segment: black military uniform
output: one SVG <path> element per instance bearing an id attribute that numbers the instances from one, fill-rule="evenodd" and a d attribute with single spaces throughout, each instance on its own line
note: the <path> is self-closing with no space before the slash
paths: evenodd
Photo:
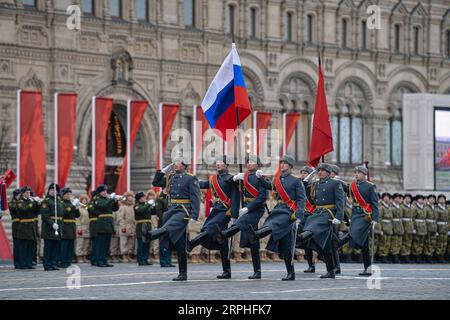
<path id="1" fill-rule="evenodd" d="M 156 205 L 145 202 L 140 202 L 141 199 L 145 197 L 144 192 L 140 192 L 135 195 L 135 201 L 136 203 L 134 207 L 136 226 L 137 250 L 137 261 L 139 266 L 152 265 L 148 262 L 150 250 L 150 246 L 151 242 L 149 241 L 143 236 L 145 232 L 151 231 L 151 215 L 156 213 L 154 206 Z"/>
<path id="2" fill-rule="evenodd" d="M 13 258 L 15 270 L 19 268 L 19 258 L 18 253 L 19 245 L 17 241 L 17 233 L 20 222 L 19 215 L 18 217 L 17 205 L 20 199 L 21 191 L 20 189 L 15 189 L 13 192 L 12 200 L 9 202 L 8 206 L 11 217 L 12 225 L 13 252 Z"/>
<path id="3" fill-rule="evenodd" d="M 223 271 L 222 275 L 216 277 L 220 279 L 227 279 L 231 278 L 231 265 L 229 257 L 229 250 L 231 249 L 226 242 L 219 243 L 215 234 L 227 228 L 231 218 L 238 218 L 240 202 L 238 186 L 232 180 L 233 177 L 227 169 L 219 172 L 208 180 L 199 182 L 200 189 L 207 189 L 211 188 L 213 196 L 213 207 L 208 217 L 204 223 L 200 233 L 195 238 L 188 242 L 188 249 L 189 253 L 196 245 L 201 245 L 209 250 L 220 250 L 221 259 Z M 226 157 L 224 156 L 217 159 L 226 163 Z"/>
<path id="4" fill-rule="evenodd" d="M 268 250 L 281 254 L 285 262 L 287 272 L 287 276 L 281 280 L 286 281 L 295 280 L 294 260 L 295 242 L 297 230 L 305 209 L 305 200 L 306 198 L 304 186 L 301 180 L 291 175 L 291 171 L 295 164 L 295 160 L 292 156 L 286 155 L 279 161 L 290 165 L 291 169 L 276 175 L 272 181 L 264 178 L 260 179 L 266 189 L 272 189 L 278 203 L 268 216 L 263 225 L 257 232 L 250 224 L 249 229 L 249 240 L 251 244 L 257 240 L 269 235 L 272 235 L 267 246 Z"/>
<path id="5" fill-rule="evenodd" d="M 187 280 L 187 265 L 186 242 L 187 235 L 186 232 L 187 225 L 190 219 L 198 219 L 200 203 L 200 193 L 199 184 L 197 178 L 191 175 L 186 172 L 187 162 L 182 160 L 176 160 L 184 165 L 184 169 L 172 174 L 166 174 L 158 170 L 152 183 L 156 187 L 166 188 L 169 198 L 167 211 L 164 214 L 163 226 L 148 233 L 151 240 L 160 238 L 160 245 L 168 250 L 177 252 L 179 267 L 179 276 L 173 279 L 175 281 L 183 281 Z"/>
<path id="6" fill-rule="evenodd" d="M 76 238 L 76 219 L 80 217 L 80 213 L 78 208 L 73 204 L 71 200 L 62 199 L 62 203 L 64 210 L 63 223 L 64 221 L 64 232 L 61 237 L 60 256 L 59 267 L 66 268 L 70 266 L 72 262 L 74 251 L 74 246 Z M 72 190 L 69 188 L 65 188 L 61 190 L 61 195 L 63 198 L 66 193 L 72 193 Z"/>
<path id="7" fill-rule="evenodd" d="M 61 200 L 58 195 L 60 189 L 57 184 L 51 184 L 48 189 L 47 195 L 41 203 L 40 207 L 40 211 L 42 215 L 41 233 L 44 240 L 44 258 L 43 263 L 45 271 L 58 270 L 57 266 L 58 262 L 58 257 L 60 253 L 60 243 L 61 237 L 64 232 L 64 223 L 63 219 L 64 215 L 64 209 Z M 55 190 L 55 196 L 50 196 L 50 190 Z"/>
<path id="8" fill-rule="evenodd" d="M 93 203 L 93 208 L 98 215 L 98 219 L 96 222 L 96 228 L 98 240 L 98 260 L 97 267 L 110 267 L 114 266 L 108 263 L 108 259 L 112 235 L 116 231 L 114 230 L 113 211 L 119 211 L 119 203 L 114 197 L 112 198 L 106 196 L 102 196 L 101 192 L 107 191 L 107 185 L 100 185 L 97 189 L 97 195 Z"/>
<path id="9" fill-rule="evenodd" d="M 89 226 L 89 230 L 91 246 L 90 258 L 90 262 L 92 266 L 97 266 L 99 263 L 98 240 L 97 225 L 98 217 L 98 213 L 94 207 L 94 202 L 97 196 L 96 189 L 91 194 L 91 199 L 88 204 Z"/>
<path id="10" fill-rule="evenodd" d="M 317 182 L 314 182 L 311 187 L 311 198 L 315 206 L 314 214 L 309 217 L 306 222 L 302 232 L 299 236 L 300 242 L 308 242 L 307 247 L 323 254 L 327 269 L 327 273 L 320 278 L 335 278 L 335 273 L 334 254 L 332 241 L 333 235 L 333 225 L 342 223 L 344 212 L 345 199 L 343 189 L 340 182 L 333 179 L 329 176 L 322 178 Z M 332 170 L 330 165 L 322 162 L 317 168 L 318 171 L 325 171 L 331 173 Z"/>

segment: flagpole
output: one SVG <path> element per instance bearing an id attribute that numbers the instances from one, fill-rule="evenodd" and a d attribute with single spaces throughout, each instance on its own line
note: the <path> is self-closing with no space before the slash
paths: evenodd
<path id="1" fill-rule="evenodd" d="M 96 128 L 95 123 L 96 101 L 96 96 L 93 96 L 92 99 L 92 143 L 91 149 L 92 147 L 92 153 L 91 157 L 92 161 L 92 171 L 91 186 L 91 190 L 94 191 L 96 187 L 95 184 L 96 183 L 95 178 L 95 132 Z"/>
<path id="2" fill-rule="evenodd" d="M 257 115 L 258 111 L 254 111 L 253 116 L 253 137 L 253 151 L 256 156 L 258 153 L 258 138 L 257 121 Z"/>
<path id="3" fill-rule="evenodd" d="M 282 115 L 282 120 L 283 134 L 282 138 L 283 140 L 283 156 L 286 155 L 287 148 L 286 145 L 286 113 L 285 111 Z"/>
<path id="4" fill-rule="evenodd" d="M 17 93 L 17 139 L 16 154 L 16 158 L 17 170 L 16 168 L 17 174 L 17 188 L 20 188 L 20 150 L 21 130 L 20 124 L 21 122 L 21 94 L 22 90 L 18 90 Z"/>
<path id="5" fill-rule="evenodd" d="M 192 173 L 195 177 L 196 173 L 196 168 L 197 144 L 197 132 L 196 127 L 197 115 L 197 107 L 195 104 L 193 107 L 193 126 L 192 130 L 193 134 L 193 146 L 192 165 Z"/>
<path id="6" fill-rule="evenodd" d="M 127 156 L 126 160 L 127 166 L 126 168 L 121 168 L 123 169 L 121 170 L 126 169 L 127 175 L 127 191 L 131 190 L 131 144 L 130 146 L 131 140 L 131 102 L 130 98 L 127 102 L 127 153 L 126 151 Z"/>
<path id="7" fill-rule="evenodd" d="M 54 128 L 55 132 L 54 145 L 55 150 L 54 151 L 54 191 L 55 207 L 54 211 L 55 223 L 57 223 L 57 196 L 58 196 L 57 192 L 58 172 L 58 164 L 57 166 L 58 160 L 58 94 L 59 93 L 55 92 L 54 97 Z M 55 230 L 55 236 L 58 236 L 58 230 Z"/>
<path id="8" fill-rule="evenodd" d="M 162 138 L 163 130 L 162 128 L 163 124 L 162 117 L 163 117 L 162 113 L 163 105 L 161 102 L 159 105 L 159 160 L 160 168 L 158 169 L 162 169 L 163 167 L 163 136 Z"/>

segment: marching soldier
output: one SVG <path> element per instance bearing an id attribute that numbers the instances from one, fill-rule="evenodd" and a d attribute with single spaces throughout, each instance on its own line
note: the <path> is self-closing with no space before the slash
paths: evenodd
<path id="1" fill-rule="evenodd" d="M 308 218 L 302 232 L 299 236 L 299 241 L 304 242 L 309 241 L 307 245 L 310 248 L 323 254 L 326 266 L 327 273 L 319 278 L 335 278 L 335 262 L 333 244 L 333 225 L 339 225 L 343 221 L 344 215 L 345 196 L 342 185 L 339 181 L 331 178 L 332 167 L 328 164 L 322 163 L 317 166 L 319 181 L 315 182 L 311 185 L 311 198 L 315 205 L 314 214 Z"/>
<path id="2" fill-rule="evenodd" d="M 42 224 L 41 228 L 42 232 L 42 237 L 44 240 L 44 256 L 43 263 L 45 271 L 59 270 L 57 267 L 60 251 L 61 239 L 65 231 L 64 228 L 64 208 L 61 200 L 59 196 L 60 189 L 58 185 L 53 183 L 49 186 L 47 194 L 41 204 Z"/>
<path id="3" fill-rule="evenodd" d="M 261 171 L 257 171 L 261 165 L 259 157 L 254 155 L 250 155 L 247 160 L 247 172 L 238 174 L 233 177 L 233 181 L 237 181 L 242 180 L 244 187 L 244 200 L 243 207 L 239 212 L 239 218 L 234 225 L 229 228 L 218 233 L 218 241 L 220 245 L 227 239 L 238 233 L 240 230 L 240 248 L 250 248 L 254 274 L 248 278 L 250 279 L 261 279 L 261 262 L 259 250 L 260 250 L 260 242 L 258 240 L 252 244 L 249 243 L 248 226 L 251 225 L 253 229 L 258 230 L 258 224 L 266 209 L 265 207 L 265 203 L 267 199 L 267 191 L 259 179 Z"/>
<path id="4" fill-rule="evenodd" d="M 135 200 L 135 196 L 133 192 L 126 192 L 123 196 L 122 202 L 121 200 L 119 210 L 117 213 L 117 225 L 118 223 L 117 233 L 119 234 L 120 242 L 120 251 L 122 258 L 122 262 L 129 262 L 133 259 L 131 255 L 134 255 L 135 245 L 136 238 L 135 237 L 136 225 L 134 208 Z"/>
<path id="5" fill-rule="evenodd" d="M 346 202 L 346 204 L 344 210 L 344 221 L 339 226 L 339 231 L 340 237 L 342 237 L 348 234 L 350 229 L 349 228 L 353 205 L 351 197 L 347 197 Z M 352 249 L 350 248 L 348 243 L 344 244 L 341 249 L 342 255 L 341 261 L 344 263 L 350 263 L 352 262 L 351 255 Z"/>
<path id="6" fill-rule="evenodd" d="M 390 206 L 391 195 L 388 193 L 382 193 L 382 200 L 380 204 L 379 217 L 379 224 L 381 227 L 381 232 L 379 246 L 379 259 L 380 263 L 388 263 L 388 255 L 390 251 L 391 242 L 391 238 L 393 234 L 392 217 L 391 204 Z"/>
<path id="7" fill-rule="evenodd" d="M 423 195 L 418 195 L 415 197 L 416 201 L 412 209 L 413 213 L 414 225 L 412 249 L 412 254 L 416 263 L 423 263 L 422 257 L 425 238 L 427 234 L 427 230 L 426 219 L 427 214 L 425 210 L 424 198 Z"/>
<path id="8" fill-rule="evenodd" d="M 284 155 L 280 161 L 280 169 L 281 173 L 275 175 L 271 182 L 263 177 L 260 178 L 265 188 L 273 190 L 277 204 L 265 221 L 261 229 L 255 231 L 251 225 L 249 225 L 249 240 L 251 244 L 255 243 L 258 239 L 271 235 L 267 248 L 268 250 L 281 254 L 284 260 L 287 271 L 287 276 L 281 280 L 286 281 L 290 281 L 295 280 L 294 257 L 296 242 L 296 235 L 298 230 L 298 226 L 305 210 L 305 200 L 306 198 L 304 186 L 301 180 L 291 175 L 295 164 L 295 159 L 289 155 Z"/>
<path id="9" fill-rule="evenodd" d="M 392 220 L 393 234 L 391 238 L 391 246 L 390 253 L 392 257 L 392 261 L 397 264 L 400 263 L 399 255 L 402 245 L 402 239 L 404 235 L 404 229 L 402 219 L 402 211 L 400 207 L 402 202 L 402 198 L 401 194 L 395 193 L 393 196 L 393 200 L 391 210 L 392 216 Z"/>
<path id="10" fill-rule="evenodd" d="M 90 242 L 89 225 L 90 224 L 89 219 L 88 204 L 89 206 L 89 199 L 87 195 L 81 195 L 79 199 L 80 203 L 79 209 L 80 217 L 76 223 L 77 231 L 76 250 L 77 262 L 87 263 L 87 257 L 89 253 Z"/>
<path id="11" fill-rule="evenodd" d="M 97 226 L 98 246 L 98 267 L 110 267 L 114 266 L 108 263 L 108 259 L 112 236 L 115 231 L 113 215 L 113 212 L 119 210 L 119 205 L 114 193 L 108 197 L 106 185 L 100 185 L 97 189 L 97 196 L 93 204 L 94 209 L 98 214 Z"/>
<path id="12" fill-rule="evenodd" d="M 228 243 L 222 241 L 218 243 L 216 234 L 226 229 L 231 219 L 231 224 L 234 224 L 239 214 L 240 199 L 239 198 L 239 191 L 236 185 L 232 180 L 233 176 L 228 171 L 228 166 L 226 156 L 220 156 L 216 161 L 217 173 L 208 180 L 199 182 L 201 190 L 211 188 L 214 204 L 212 209 L 201 230 L 199 235 L 187 243 L 188 252 L 191 252 L 196 246 L 201 245 L 209 250 L 220 250 L 223 273 L 217 276 L 218 279 L 231 279 L 231 264 L 229 254 L 231 249 Z"/>
<path id="13" fill-rule="evenodd" d="M 432 264 L 435 262 L 433 258 L 435 252 L 436 246 L 436 239 L 438 235 L 437 228 L 437 222 L 436 224 L 437 216 L 437 212 L 435 211 L 436 201 L 436 196 L 432 194 L 428 196 L 428 202 L 425 207 L 426 215 L 427 234 L 424 241 L 424 247 L 423 251 L 426 263 L 430 263 Z"/>
<path id="14" fill-rule="evenodd" d="M 75 247 L 76 233 L 76 219 L 80 217 L 79 206 L 80 203 L 78 199 L 72 201 L 72 190 L 69 188 L 63 188 L 61 191 L 62 199 L 63 197 L 62 203 L 64 211 L 63 219 L 64 227 L 64 231 L 61 237 L 60 256 L 59 267 L 66 268 L 70 266 L 72 262 Z"/>
<path id="15" fill-rule="evenodd" d="M 412 211 L 411 202 L 413 198 L 411 194 L 405 194 L 404 197 L 403 202 L 400 208 L 401 209 L 401 213 L 404 230 L 404 234 L 402 238 L 402 246 L 400 252 L 400 259 L 401 263 L 409 263 L 411 262 L 410 258 L 414 231 L 413 213 Z"/>
<path id="16" fill-rule="evenodd" d="M 97 191 L 93 190 L 91 194 L 91 199 L 88 205 L 89 223 L 89 232 L 91 243 L 90 262 L 92 266 L 98 266 L 99 262 L 98 239 L 97 225 L 98 217 L 98 212 L 94 207 L 94 203 L 97 199 Z"/>
<path id="17" fill-rule="evenodd" d="M 186 231 L 188 222 L 192 219 L 196 220 L 198 219 L 200 203 L 200 193 L 199 184 L 197 178 L 187 173 L 187 161 L 180 159 L 176 159 L 174 163 L 166 167 L 162 171 L 157 171 L 152 184 L 156 187 L 166 188 L 169 199 L 168 204 L 168 208 L 164 215 L 163 227 L 154 230 L 147 233 L 150 240 L 160 239 L 160 245 L 168 250 L 177 252 L 179 268 L 179 276 L 173 279 L 175 281 L 187 281 L 187 276 Z M 175 174 L 168 174 L 172 167 L 174 168 Z"/>
<path id="18" fill-rule="evenodd" d="M 152 230 L 151 220 L 151 216 L 156 213 L 154 209 L 155 205 L 155 200 L 146 201 L 146 195 L 142 192 L 138 192 L 135 197 L 135 201 L 134 212 L 136 224 L 137 252 L 137 261 L 139 266 L 143 266 L 152 265 L 149 263 L 150 243 L 147 239 L 143 234 L 142 230 Z M 142 227 L 145 223 L 146 227 Z"/>
<path id="19" fill-rule="evenodd" d="M 437 226 L 438 234 L 436 244 L 436 253 L 437 259 L 439 263 L 445 263 L 444 256 L 447 243 L 448 226 L 449 212 L 446 206 L 446 196 L 442 194 L 438 196 L 438 204 L 436 207 Z"/>
<path id="20" fill-rule="evenodd" d="M 351 183 L 349 190 L 353 205 L 349 234 L 339 241 L 341 246 L 349 240 L 351 248 L 360 248 L 362 252 L 364 271 L 358 275 L 363 276 L 370 276 L 371 274 L 368 270 L 372 263 L 369 248 L 369 233 L 374 224 L 378 222 L 379 215 L 378 206 L 378 198 L 374 184 L 366 180 L 367 172 L 367 168 L 364 166 L 357 166 L 354 171 L 356 180 Z"/>
<path id="21" fill-rule="evenodd" d="M 9 202 L 8 206 L 11 217 L 12 225 L 13 252 L 13 258 L 15 270 L 19 268 L 19 258 L 18 253 L 19 245 L 17 239 L 17 233 L 20 222 L 20 219 L 18 218 L 17 205 L 20 199 L 21 194 L 21 190 L 16 188 L 13 192 L 12 200 Z"/>

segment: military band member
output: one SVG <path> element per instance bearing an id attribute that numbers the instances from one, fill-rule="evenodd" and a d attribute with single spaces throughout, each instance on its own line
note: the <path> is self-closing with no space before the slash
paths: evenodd
<path id="1" fill-rule="evenodd" d="M 70 266 L 72 262 L 75 248 L 76 232 L 76 219 L 80 218 L 79 207 L 80 204 L 78 199 L 72 199 L 72 190 L 69 188 L 63 188 L 61 191 L 62 203 L 64 210 L 63 220 L 64 224 L 64 231 L 61 237 L 60 251 L 59 258 L 58 267 L 66 268 Z"/>
<path id="2" fill-rule="evenodd" d="M 400 252 L 400 259 L 401 263 L 409 263 L 411 262 L 410 258 L 413 238 L 414 233 L 414 229 L 413 214 L 411 204 L 413 198 L 411 194 L 404 194 L 403 202 L 400 208 L 401 209 L 401 213 L 404 230 L 404 234 L 402 238 L 402 246 Z"/>
<path id="3" fill-rule="evenodd" d="M 94 203 L 97 199 L 98 195 L 97 194 L 97 190 L 93 190 L 91 194 L 91 199 L 88 204 L 89 222 L 89 230 L 91 245 L 90 260 L 91 266 L 98 266 L 99 262 L 98 239 L 97 225 L 98 217 L 98 211 L 94 208 Z"/>
<path id="4" fill-rule="evenodd" d="M 382 199 L 380 203 L 379 212 L 379 225 L 381 228 L 381 234 L 379 238 L 379 263 L 388 263 L 388 257 L 390 250 L 391 242 L 391 238 L 393 234 L 392 218 L 391 203 L 390 205 L 391 199 L 391 195 L 388 193 L 382 193 Z"/>
<path id="5" fill-rule="evenodd" d="M 98 218 L 96 225 L 98 240 L 98 260 L 97 267 L 110 267 L 114 266 L 108 263 L 108 259 L 110 248 L 112 235 L 116 232 L 114 224 L 113 212 L 119 210 L 119 204 L 114 193 L 109 196 L 107 192 L 108 187 L 105 185 L 100 185 L 97 189 L 97 196 L 93 203 L 94 210 L 98 213 Z"/>
<path id="6" fill-rule="evenodd" d="M 378 203 L 378 198 L 374 184 L 366 180 L 367 172 L 367 168 L 364 166 L 357 166 L 354 171 L 356 180 L 351 183 L 349 190 L 353 205 L 349 234 L 340 241 L 341 246 L 349 240 L 351 248 L 361 248 L 364 267 L 364 271 L 358 275 L 362 276 L 369 276 L 372 274 L 367 270 L 372 264 L 369 247 L 369 233 L 373 225 L 377 223 L 379 218 Z"/>
<path id="7" fill-rule="evenodd" d="M 88 210 L 89 200 L 88 196 L 85 194 L 80 196 L 79 200 L 80 204 L 79 210 L 80 216 L 76 223 L 77 230 L 76 249 L 77 262 L 82 263 L 87 263 L 87 257 L 89 253 L 90 244 L 89 221 L 89 214 Z"/>
<path id="8" fill-rule="evenodd" d="M 436 244 L 436 256 L 439 263 L 445 263 L 445 251 L 447 243 L 448 233 L 448 227 L 449 213 L 448 209 L 446 205 L 446 196 L 442 194 L 437 196 L 438 203 L 436 207 L 437 226 L 438 234 Z"/>
<path id="9" fill-rule="evenodd" d="M 220 156 L 216 161 L 216 165 L 217 173 L 208 180 L 199 182 L 200 189 L 206 189 L 211 188 L 214 204 L 212 209 L 201 230 L 200 234 L 193 239 L 189 241 L 187 247 L 189 252 L 198 245 L 201 245 L 209 250 L 220 250 L 223 273 L 216 277 L 220 279 L 231 279 L 231 264 L 229 254 L 230 247 L 228 243 L 223 241 L 219 243 L 216 236 L 218 232 L 226 229 L 231 220 L 233 225 L 239 214 L 240 201 L 239 196 L 239 190 L 236 183 L 232 180 L 233 176 L 228 171 L 228 166 L 226 156 Z"/>
<path id="10" fill-rule="evenodd" d="M 424 243 L 427 232 L 426 218 L 427 214 L 425 210 L 424 195 L 416 195 L 415 199 L 416 203 L 412 207 L 412 212 L 414 224 L 413 238 L 412 249 L 412 254 L 414 259 L 416 263 L 422 263 L 424 262 L 422 258 Z"/>
<path id="11" fill-rule="evenodd" d="M 64 219 L 64 208 L 61 200 L 59 196 L 60 189 L 58 185 L 53 183 L 49 186 L 47 194 L 41 204 L 40 208 L 42 216 L 42 237 L 44 240 L 44 256 L 43 263 L 45 271 L 60 270 L 57 268 L 60 251 L 61 239 L 65 231 L 63 217 Z"/>
<path id="12" fill-rule="evenodd" d="M 264 177 L 260 178 L 265 188 L 273 190 L 275 198 L 278 203 L 269 215 L 260 229 L 256 231 L 249 224 L 249 239 L 250 243 L 255 243 L 258 239 L 271 235 L 267 248 L 268 250 L 281 254 L 284 260 L 287 271 L 287 276 L 281 280 L 286 281 L 295 280 L 294 254 L 296 243 L 296 234 L 305 209 L 305 201 L 306 197 L 303 182 L 292 175 L 292 171 L 295 165 L 295 159 L 289 155 L 284 155 L 280 161 L 280 173 L 275 175 L 271 181 Z"/>
<path id="13" fill-rule="evenodd" d="M 177 252 L 179 268 L 179 276 L 173 279 L 175 281 L 186 281 L 187 277 L 186 230 L 190 219 L 196 220 L 198 219 L 200 203 L 200 193 L 199 184 L 197 178 L 187 173 L 187 161 L 183 159 L 176 159 L 173 164 L 166 167 L 162 171 L 157 171 L 153 181 L 153 186 L 158 187 L 166 188 L 169 199 L 168 202 L 168 208 L 164 215 L 163 227 L 154 230 L 147 233 L 151 241 L 160 238 L 160 244 L 168 250 Z M 168 174 L 172 167 L 175 173 Z"/>
<path id="14" fill-rule="evenodd" d="M 437 222 L 436 224 L 437 217 L 437 213 L 435 209 L 436 205 L 436 196 L 432 194 L 428 196 L 428 202 L 425 206 L 426 216 L 427 234 L 424 241 L 424 247 L 423 251 L 426 264 L 427 263 L 431 263 L 431 264 L 435 263 L 433 257 L 435 252 L 436 246 L 436 239 L 438 235 L 437 230 Z"/>
<path id="15" fill-rule="evenodd" d="M 326 266 L 327 273 L 320 278 L 335 278 L 335 262 L 333 244 L 333 225 L 339 225 L 343 221 L 344 215 L 345 196 L 341 182 L 330 177 L 333 168 L 329 164 L 320 163 L 317 168 L 319 180 L 311 185 L 311 198 L 315 206 L 314 214 L 308 218 L 302 232 L 299 237 L 300 241 L 304 242 L 308 241 L 308 247 L 323 254 Z"/>
<path id="16" fill-rule="evenodd" d="M 392 262 L 397 264 L 400 263 L 399 255 L 402 245 L 402 239 L 404 235 L 404 230 L 402 218 L 402 211 L 400 206 L 402 202 L 402 195 L 397 193 L 393 194 L 393 200 L 391 208 L 392 218 L 393 234 L 391 238 L 391 246 L 390 253 L 392 257 Z"/>
<path id="17" fill-rule="evenodd" d="M 11 225 L 12 230 L 13 250 L 13 260 L 15 269 L 19 269 L 19 258 L 18 253 L 19 245 L 17 239 L 17 233 L 20 222 L 18 215 L 17 209 L 17 205 L 20 199 L 21 194 L 21 190 L 16 188 L 13 192 L 12 198 L 8 205 L 9 210 L 11 217 L 12 227 Z"/>
<path id="18" fill-rule="evenodd" d="M 249 241 L 248 230 L 248 226 L 251 225 L 253 229 L 258 230 L 258 224 L 266 209 L 265 204 L 268 192 L 264 187 L 259 175 L 262 171 L 258 171 L 260 166 L 260 158 L 254 155 L 250 155 L 247 160 L 247 172 L 238 174 L 233 177 L 234 181 L 242 180 L 244 188 L 244 200 L 243 207 L 239 212 L 239 219 L 229 228 L 218 233 L 218 239 L 219 243 L 223 243 L 227 239 L 238 233 L 240 230 L 240 248 L 250 248 L 254 274 L 248 278 L 250 279 L 261 279 L 260 241 L 258 240 L 251 245 Z"/>
<path id="19" fill-rule="evenodd" d="M 150 247 L 151 243 L 143 235 L 142 229 L 147 230 L 147 232 L 152 229 L 151 220 L 151 215 L 156 214 L 155 207 L 155 200 L 146 201 L 146 195 L 142 192 L 138 192 L 135 197 L 134 216 L 136 222 L 136 226 L 137 250 L 137 261 L 139 266 L 144 266 L 151 265 L 148 260 L 149 260 Z M 142 227 L 145 223 L 146 227 Z"/>

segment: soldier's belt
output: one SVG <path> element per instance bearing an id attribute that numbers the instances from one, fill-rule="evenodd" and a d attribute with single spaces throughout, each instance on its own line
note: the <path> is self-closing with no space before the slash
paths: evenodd
<path id="1" fill-rule="evenodd" d="M 187 204 L 191 203 L 191 200 L 187 199 L 171 199 L 170 202 L 170 204 Z"/>
<path id="2" fill-rule="evenodd" d="M 250 197 L 244 197 L 244 202 L 252 202 L 256 200 L 256 198 Z"/>
<path id="3" fill-rule="evenodd" d="M 402 221 L 401 220 L 400 218 L 396 218 L 394 219 L 393 220 L 393 221 L 398 222 Z"/>
<path id="4" fill-rule="evenodd" d="M 449 223 L 447 222 L 438 221 L 437 224 L 440 225 L 446 225 Z"/>
<path id="5" fill-rule="evenodd" d="M 37 217 L 32 220 L 37 221 L 38 221 L 38 218 Z"/>
<path id="6" fill-rule="evenodd" d="M 415 219 L 416 222 L 425 222 L 425 220 L 423 219 Z"/>
<path id="7" fill-rule="evenodd" d="M 437 221 L 433 219 L 426 219 L 427 222 L 431 223 L 435 223 Z"/>
<path id="8" fill-rule="evenodd" d="M 20 222 L 20 219 L 13 219 L 12 222 Z"/>
<path id="9" fill-rule="evenodd" d="M 34 219 L 20 219 L 20 223 L 30 223 L 34 222 Z"/>
<path id="10" fill-rule="evenodd" d="M 331 205 L 316 205 L 316 209 L 324 209 L 328 210 L 335 209 L 336 207 L 336 205 L 329 204 Z"/>
<path id="11" fill-rule="evenodd" d="M 62 221 L 63 219 L 64 218 L 60 217 L 51 216 L 50 218 L 53 220 Z"/>
<path id="12" fill-rule="evenodd" d="M 89 221 L 96 221 L 99 219 L 97 218 L 90 218 Z"/>
<path id="13" fill-rule="evenodd" d="M 411 218 L 402 218 L 403 221 L 408 221 L 412 222 L 414 220 Z"/>
<path id="14" fill-rule="evenodd" d="M 74 219 L 64 219 L 63 222 L 66 223 L 76 223 L 76 220 Z"/>
<path id="15" fill-rule="evenodd" d="M 393 221 L 386 219 L 382 219 L 382 222 L 385 223 L 390 223 Z"/>
<path id="16" fill-rule="evenodd" d="M 97 217 L 99 218 L 113 218 L 113 214 L 102 214 Z"/>
<path id="17" fill-rule="evenodd" d="M 136 220 L 136 223 L 151 223 L 151 219 L 142 219 L 140 220 Z"/>

